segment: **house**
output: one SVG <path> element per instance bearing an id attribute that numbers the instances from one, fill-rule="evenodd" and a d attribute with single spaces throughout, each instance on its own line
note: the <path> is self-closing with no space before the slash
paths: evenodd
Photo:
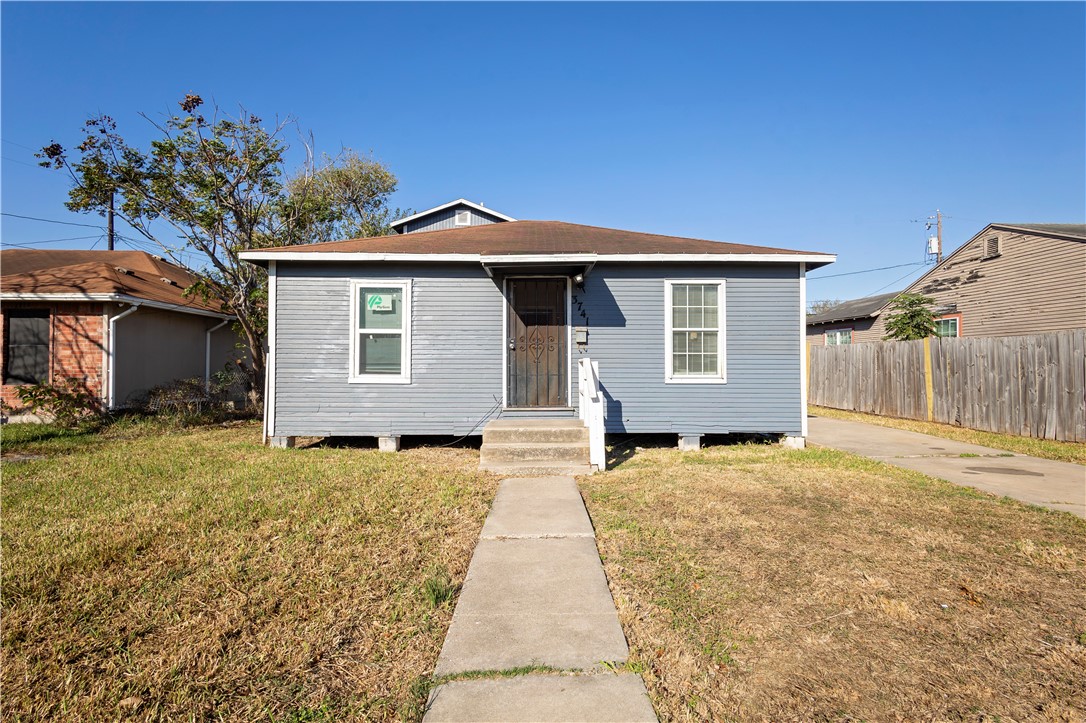
<path id="1" fill-rule="evenodd" d="M 228 324 L 233 317 L 220 311 L 220 305 L 183 294 L 196 280 L 187 271 L 157 256 L 138 251 L 4 249 L 0 254 L 0 321 L 3 335 L 2 366 L 3 373 L 2 400 L 10 408 L 19 408 L 18 385 L 76 380 L 100 398 L 107 408 L 123 408 L 151 388 L 180 378 L 207 377 L 235 356 L 236 336 Z"/>
<path id="2" fill-rule="evenodd" d="M 817 345 L 839 345 L 881 340 L 872 330 L 877 318 L 901 292 L 897 291 L 843 302 L 828 310 L 807 316 L 807 342 Z"/>
<path id="3" fill-rule="evenodd" d="M 798 445 L 806 433 L 805 367 L 803 363 L 805 273 L 835 261 L 833 255 L 632 232 L 552 221 L 505 221 L 443 230 L 244 252 L 241 258 L 267 268 L 269 275 L 269 368 L 265 410 L 266 431 L 273 444 L 289 446 L 296 436 L 372 436 L 395 448 L 401 435 L 476 435 L 488 421 L 500 418 L 573 419 L 584 414 L 585 370 L 591 365 L 601 396 L 603 433 L 677 433 L 691 447 L 703 434 L 762 433 L 785 435 Z"/>
<path id="4" fill-rule="evenodd" d="M 477 204 L 462 198 L 438 206 L 398 220 L 389 225 L 396 234 L 405 234 L 423 231 L 433 231 L 513 221 L 517 219 L 487 208 L 482 204 Z"/>
<path id="5" fill-rule="evenodd" d="M 967 337 L 1028 335 L 1070 329 L 1086 328 L 1086 224 L 1017 224 L 991 223 L 902 292 L 934 298 L 939 336 Z M 897 293 L 851 301 L 823 313 L 809 316 L 807 338 L 811 344 L 855 343 L 881 340 L 886 333 L 886 318 L 890 304 Z"/>

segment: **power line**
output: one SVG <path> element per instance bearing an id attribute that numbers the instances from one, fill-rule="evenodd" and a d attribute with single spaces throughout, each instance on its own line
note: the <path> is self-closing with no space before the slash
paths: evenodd
<path id="1" fill-rule="evenodd" d="M 65 225 L 77 226 L 100 229 L 104 229 L 104 226 L 61 221 L 28 216 L 4 212 L 0 212 L 0 215 L 29 220 Z"/>
<path id="2" fill-rule="evenodd" d="M 92 235 L 41 240 L 23 241 L 20 244 L 29 245 L 35 245 L 70 241 L 92 239 L 96 239 L 101 238 L 101 234 Z M 16 244 L 4 241 L 2 245 L 16 245 Z"/>
<path id="3" fill-rule="evenodd" d="M 867 295 L 872 296 L 877 294 L 887 288 L 898 283 L 903 280 L 909 276 L 914 272 L 910 271 L 903 276 L 895 280 L 875 291 Z"/>
<path id="4" fill-rule="evenodd" d="M 11 162 L 22 165 L 34 168 L 40 167 L 36 164 L 30 163 L 20 160 L 12 158 L 5 156 L 0 156 L 0 158 L 7 162 Z"/>
<path id="5" fill-rule="evenodd" d="M 9 144 L 17 146 L 33 152 L 38 152 L 39 149 L 32 148 L 16 142 L 10 140 L 6 138 L 3 138 L 2 141 Z"/>
<path id="6" fill-rule="evenodd" d="M 926 262 L 916 262 L 912 263 L 890 266 L 851 272 L 815 277 L 808 277 L 808 281 L 814 281 L 818 280 L 873 272 L 899 268 L 917 266 L 926 264 Z"/>

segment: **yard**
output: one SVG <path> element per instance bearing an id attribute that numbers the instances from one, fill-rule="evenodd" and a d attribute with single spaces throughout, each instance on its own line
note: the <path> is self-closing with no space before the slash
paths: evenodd
<path id="1" fill-rule="evenodd" d="M 412 449 L 396 456 L 352 448 L 262 449 L 259 425 L 245 424 L 171 432 L 121 427 L 100 435 L 82 435 L 20 425 L 4 429 L 4 453 L 31 457 L 3 463 L 3 638 L 1 714 L 4 720 L 208 719 L 284 721 L 414 719 L 452 614 L 454 586 L 461 581 L 498 480 L 476 472 L 477 453 L 464 449 Z"/>
<path id="2" fill-rule="evenodd" d="M 1086 524 L 1074 517 L 987 496 L 915 473 L 830 450 L 793 452 L 766 445 L 736 445 L 683 454 L 669 449 L 643 449 L 610 471 L 580 480 L 620 616 L 631 645 L 632 667 L 642 671 L 660 720 L 1082 720 L 1086 715 Z"/>
<path id="3" fill-rule="evenodd" d="M 5 720 L 187 719 L 298 721 L 417 719 L 464 573 L 499 479 L 476 472 L 477 452 L 461 448 L 414 448 L 395 456 L 347 446 L 272 451 L 259 446 L 259 425 L 243 424 L 167 431 L 120 425 L 96 436 L 16 426 L 3 429 L 2 715 Z M 682 454 L 670 449 L 621 447 L 612 471 L 579 479 L 632 653 L 630 668 L 642 672 L 661 720 L 1043 719 L 1081 720 L 1086 708 L 1086 523 L 1066 515 L 989 497 L 899 469 L 829 450 L 791 451 L 768 445 L 733 445 Z"/>

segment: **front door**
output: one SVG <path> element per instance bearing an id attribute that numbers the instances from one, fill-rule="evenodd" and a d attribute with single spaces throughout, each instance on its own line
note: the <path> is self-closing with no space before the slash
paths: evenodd
<path id="1" fill-rule="evenodd" d="M 507 402 L 509 407 L 568 407 L 568 334 L 566 312 L 567 278 L 513 278 L 507 280 L 508 310 L 508 391 Z"/>

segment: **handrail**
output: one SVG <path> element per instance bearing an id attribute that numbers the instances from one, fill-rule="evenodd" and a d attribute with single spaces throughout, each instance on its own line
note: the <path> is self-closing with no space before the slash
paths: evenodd
<path id="1" fill-rule="evenodd" d="M 601 471 L 606 469 L 605 429 L 604 424 L 604 400 L 600 390 L 598 362 L 594 362 L 587 358 L 578 359 L 579 374 L 579 415 L 589 431 L 590 447 L 590 462 L 592 466 Z"/>

